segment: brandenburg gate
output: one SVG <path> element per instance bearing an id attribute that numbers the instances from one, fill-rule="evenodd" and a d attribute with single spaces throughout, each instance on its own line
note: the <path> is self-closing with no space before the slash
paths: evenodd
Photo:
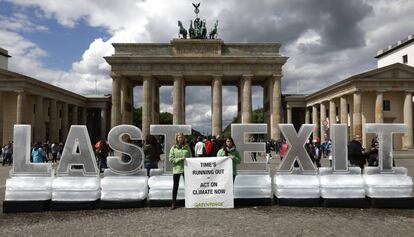
<path id="1" fill-rule="evenodd" d="M 265 121 L 268 125 L 268 138 L 279 139 L 280 135 L 278 125 L 281 121 L 281 89 L 282 67 L 288 58 L 279 54 L 280 43 L 225 43 L 219 39 L 174 39 L 169 43 L 114 43 L 115 53 L 111 56 L 104 58 L 111 65 L 113 84 L 111 122 L 112 127 L 122 124 L 132 124 L 133 87 L 143 85 L 142 131 L 144 135 L 148 135 L 150 124 L 159 124 L 159 86 L 173 86 L 173 124 L 185 124 L 185 87 L 199 85 L 212 87 L 212 135 L 220 135 L 222 130 L 222 86 L 238 86 L 238 112 L 242 123 L 250 123 L 252 110 L 252 86 L 257 85 L 263 87 L 264 101 Z"/>

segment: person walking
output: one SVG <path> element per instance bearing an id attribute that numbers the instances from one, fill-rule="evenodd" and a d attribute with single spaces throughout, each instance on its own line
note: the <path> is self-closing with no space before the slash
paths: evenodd
<path id="1" fill-rule="evenodd" d="M 232 159 L 233 171 L 233 183 L 235 180 L 235 178 L 237 174 L 237 165 L 240 164 L 241 160 L 241 158 L 240 154 L 236 149 L 236 145 L 235 147 L 234 141 L 232 137 L 228 137 L 227 139 L 226 137 L 224 144 L 223 143 L 223 148 L 218 151 L 217 156 L 218 157 L 230 157 L 228 158 Z"/>
<path id="2" fill-rule="evenodd" d="M 169 155 L 169 161 L 172 163 L 173 167 L 173 182 L 172 199 L 172 203 L 171 208 L 172 210 L 176 208 L 176 202 L 177 194 L 179 186 L 180 176 L 184 174 L 184 160 L 187 158 L 191 157 L 191 152 L 190 147 L 186 144 L 185 143 L 185 138 L 184 134 L 180 132 L 176 134 L 175 139 L 175 145 L 172 146 Z"/>

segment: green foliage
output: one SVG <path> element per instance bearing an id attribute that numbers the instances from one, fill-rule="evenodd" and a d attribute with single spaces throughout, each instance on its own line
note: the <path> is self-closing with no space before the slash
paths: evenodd
<path id="1" fill-rule="evenodd" d="M 264 109 L 262 108 L 258 108 L 252 112 L 252 123 L 264 123 Z M 226 137 L 231 136 L 231 124 L 234 123 L 240 123 L 241 121 L 240 117 L 236 117 L 235 116 L 230 124 L 226 126 L 222 133 L 223 137 Z"/>
<path id="2" fill-rule="evenodd" d="M 142 107 L 137 107 L 139 108 L 133 108 L 133 125 L 137 126 L 137 127 L 141 128 L 142 124 Z M 173 122 L 173 115 L 170 113 L 166 112 L 162 112 L 161 114 L 160 112 L 160 124 L 172 124 Z"/>
<path id="3" fill-rule="evenodd" d="M 263 108 L 259 108 L 255 110 L 254 110 L 252 114 L 252 123 L 264 123 L 264 110 Z"/>
<path id="4" fill-rule="evenodd" d="M 173 115 L 171 113 L 167 112 L 163 112 L 161 113 L 160 114 L 160 124 L 173 124 Z"/>

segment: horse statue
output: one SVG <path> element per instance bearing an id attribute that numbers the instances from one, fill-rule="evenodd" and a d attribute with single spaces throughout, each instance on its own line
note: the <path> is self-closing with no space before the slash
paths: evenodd
<path id="1" fill-rule="evenodd" d="M 194 31 L 192 20 L 190 20 L 190 27 L 188 31 L 190 39 L 193 39 L 195 36 L 195 29 Z"/>
<path id="2" fill-rule="evenodd" d="M 214 28 L 210 31 L 209 35 L 209 39 L 215 39 L 213 38 L 217 37 L 217 29 L 218 25 L 218 21 L 217 19 L 214 25 Z"/>
<path id="3" fill-rule="evenodd" d="M 181 34 L 183 38 L 186 39 L 187 39 L 187 31 L 183 26 L 181 21 L 178 21 L 179 31 L 178 38 L 179 36 L 179 39 Z"/>
<path id="4" fill-rule="evenodd" d="M 204 19 L 202 22 L 202 26 L 201 30 L 202 28 L 201 37 L 202 39 L 206 39 L 207 38 L 206 35 L 207 33 L 206 22 Z"/>

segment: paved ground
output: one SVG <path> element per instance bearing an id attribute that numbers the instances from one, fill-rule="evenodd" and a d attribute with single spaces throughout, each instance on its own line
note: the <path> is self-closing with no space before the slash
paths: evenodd
<path id="1" fill-rule="evenodd" d="M 414 210 L 376 209 L 306 208 L 274 206 L 242 208 L 221 210 L 211 209 L 201 209 L 195 210 L 182 208 L 172 211 L 167 208 L 148 208 L 80 211 L 72 212 L 59 212 L 7 214 L 0 214 L 0 236 L 110 236 L 114 235 L 125 236 L 277 236 L 414 236 Z M 400 159 L 396 159 L 396 165 L 407 167 L 412 177 L 414 173 L 414 160 L 402 155 Z M 9 167 L 0 167 L 0 199 L 4 200 L 4 187 Z M 325 159 L 322 164 L 327 165 L 329 161 Z M 272 160 L 272 170 L 276 164 Z"/>

